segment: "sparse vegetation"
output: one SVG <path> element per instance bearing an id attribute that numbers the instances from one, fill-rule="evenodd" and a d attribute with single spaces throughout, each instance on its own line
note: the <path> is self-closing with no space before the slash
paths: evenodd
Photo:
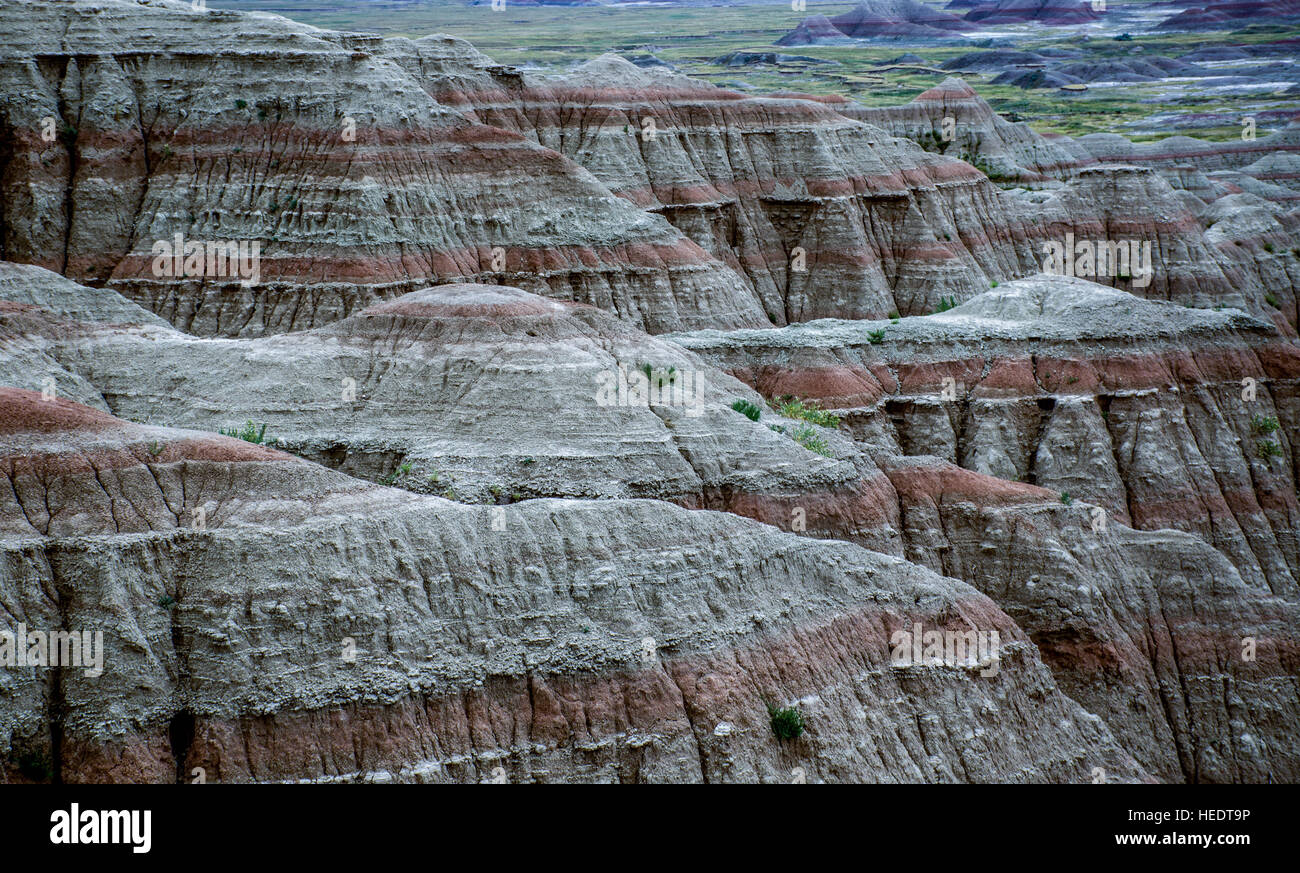
<path id="1" fill-rule="evenodd" d="M 677 369 L 675 366 L 657 367 L 649 363 L 643 363 L 638 366 L 639 370 L 644 373 L 650 384 L 655 384 L 666 385 L 675 383 Z"/>
<path id="2" fill-rule="evenodd" d="M 812 425 L 800 425 L 790 432 L 789 436 L 797 443 L 808 450 L 826 457 L 830 457 L 829 447 L 826 441 Z"/>
<path id="3" fill-rule="evenodd" d="M 1280 309 L 1281 308 L 1279 300 L 1273 293 L 1267 292 L 1264 296 L 1267 304 L 1276 309 Z"/>
<path id="4" fill-rule="evenodd" d="M 1280 424 L 1278 420 L 1275 416 L 1266 416 L 1256 415 L 1251 418 L 1252 430 L 1255 434 L 1268 435 L 1273 433 L 1280 429 Z"/>
<path id="5" fill-rule="evenodd" d="M 837 428 L 839 424 L 839 417 L 816 406 L 788 395 L 777 399 L 777 409 L 780 414 L 785 417 L 805 420 L 823 427 Z"/>
<path id="6" fill-rule="evenodd" d="M 945 296 L 940 298 L 940 301 L 934 313 L 940 313 L 948 311 L 956 307 L 957 303 L 954 296 Z M 994 286 L 996 286 L 997 282 L 993 282 Z"/>
<path id="7" fill-rule="evenodd" d="M 1063 504 L 1067 506 L 1073 504 L 1073 498 L 1068 491 L 1062 491 L 1060 494 L 1060 499 Z"/>
<path id="8" fill-rule="evenodd" d="M 402 476 L 406 475 L 412 470 L 412 463 L 405 462 L 401 464 L 389 474 L 379 479 L 380 484 L 387 486 L 391 486 Z"/>
<path id="9" fill-rule="evenodd" d="M 762 414 L 762 409 L 757 405 L 745 399 L 738 399 L 731 404 L 732 409 L 744 415 L 753 421 L 758 422 Z"/>
<path id="10" fill-rule="evenodd" d="M 224 436 L 236 438 L 251 443 L 260 445 L 264 444 L 267 424 L 262 422 L 260 428 L 251 420 L 247 420 L 244 426 L 236 428 L 220 428 L 219 433 Z"/>
<path id="11" fill-rule="evenodd" d="M 872 330 L 867 333 L 867 337 L 870 344 L 874 345 L 883 343 L 885 335 L 885 329 L 878 329 L 876 330 Z"/>
<path id="12" fill-rule="evenodd" d="M 1257 455 L 1262 459 L 1267 461 L 1273 457 L 1282 457 L 1284 453 L 1281 447 L 1276 441 L 1260 439 L 1256 441 L 1257 451 Z"/>
<path id="13" fill-rule="evenodd" d="M 780 708 L 770 703 L 766 704 L 772 729 L 775 735 L 782 740 L 793 740 L 802 735 L 805 725 L 802 715 L 796 707 Z"/>

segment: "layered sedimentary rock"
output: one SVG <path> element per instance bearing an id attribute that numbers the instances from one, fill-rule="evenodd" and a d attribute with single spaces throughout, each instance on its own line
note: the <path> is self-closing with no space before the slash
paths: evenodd
<path id="1" fill-rule="evenodd" d="M 199 766 L 214 781 L 374 778 L 419 781 L 1090 781 L 1094 778 L 1248 782 L 1298 779 L 1300 362 L 1295 343 L 1298 228 L 1289 200 L 1291 129 L 1201 162 L 1200 146 L 1041 136 L 999 117 L 962 82 L 949 80 L 906 106 L 869 111 L 837 97 L 749 97 L 606 56 L 558 77 L 518 72 L 449 37 L 388 40 L 171 3 L 7 4 L 0 92 L 1 241 L 0 304 L 0 606 L 30 628 L 103 630 L 106 670 L 0 670 L 0 737 L 8 778 L 29 778 L 46 761 L 64 781 L 175 781 Z M 915 627 L 1000 634 L 995 659 L 900 665 L 889 639 Z M 1147 243 L 1151 257 L 1094 277 L 1121 290 L 1039 271 L 1050 247 Z M 186 273 L 185 241 L 260 241 L 259 277 Z M 835 410 L 838 428 L 782 416 L 783 394 Z M 798 741 L 774 737 L 767 706 L 798 707 L 808 726 Z M 251 444 L 214 434 L 249 423 Z"/>
<path id="2" fill-rule="evenodd" d="M 869 0 L 847 12 L 829 19 L 836 29 L 848 36 L 856 38 L 931 36 L 942 37 L 950 33 L 974 30 L 974 26 L 951 14 L 912 0 Z"/>
<path id="3" fill-rule="evenodd" d="M 1242 306 L 1293 334 L 1298 319 L 1294 303 L 1299 269 L 1296 218 L 1287 211 L 1294 194 L 1270 179 L 1287 180 L 1288 153 L 1291 127 L 1251 143 L 1209 143 L 1175 136 L 1159 144 L 1164 151 L 1113 136 L 1047 137 L 1001 118 L 960 79 L 950 79 L 903 107 L 863 108 L 849 102 L 835 107 L 842 115 L 862 119 L 946 154 L 959 153 L 999 182 L 1038 189 L 1000 194 L 1000 222 L 1016 253 L 1018 276 L 1044 268 L 1053 246 L 1105 243 L 1150 245 L 1151 277 L 1135 284 L 1116 272 L 1097 272 L 1086 277 L 1142 295 L 1200 306 Z M 1238 173 L 1201 172 L 1203 154 L 1192 150 L 1192 145 L 1218 156 L 1209 165 L 1221 167 L 1231 154 L 1236 163 L 1261 150 L 1268 154 Z M 1282 206 L 1260 210 L 1233 196 L 1247 191 Z M 1125 155 L 1137 158 L 1131 164 L 1120 161 Z"/>
<path id="4" fill-rule="evenodd" d="M 1277 23 L 1300 18 L 1300 4 L 1292 0 L 1214 0 L 1203 6 L 1193 6 L 1167 18 L 1156 25 L 1156 30 L 1229 30 L 1237 28 L 1247 21 L 1253 24 L 1266 22 Z"/>
<path id="5" fill-rule="evenodd" d="M 1069 171 L 1094 161 L 1081 159 L 1056 143 L 1036 133 L 1027 123 L 1009 121 L 999 115 L 965 82 L 958 78 L 949 78 L 936 87 L 924 91 L 905 106 L 869 108 L 850 103 L 836 109 L 843 115 L 878 126 L 893 135 L 911 139 L 930 149 L 954 156 L 963 155 L 991 176 L 1027 183 L 1059 178 Z"/>
<path id="6" fill-rule="evenodd" d="M 824 15 L 814 15 L 804 19 L 793 30 L 776 40 L 775 44 L 783 46 L 823 45 L 851 44 L 853 40 L 841 31 Z"/>
<path id="7" fill-rule="evenodd" d="M 280 453 L 211 435 L 134 425 L 70 402 L 6 388 L 0 391 L 0 445 L 11 495 L 0 508 L 0 600 L 26 627 L 103 632 L 103 669 L 6 669 L 1 727 L 7 748 L 30 759 L 46 755 L 65 781 L 178 781 L 200 768 L 209 782 L 358 778 L 412 781 L 882 781 L 1087 780 L 1098 766 L 1116 780 L 1146 777 L 1098 719 L 1058 692 L 1031 644 L 990 600 L 958 582 L 853 546 L 800 538 L 724 514 L 693 513 L 653 501 L 527 501 L 496 526 L 490 510 L 366 484 Z M 999 632 L 999 665 L 895 666 L 890 659 L 890 634 L 915 624 Z M 764 703 L 801 705 L 810 728 L 800 740 L 780 743 L 770 734 Z"/>
<path id="8" fill-rule="evenodd" d="M 932 41 L 950 41 L 964 31 L 975 30 L 975 26 L 952 14 L 913 0 L 867 0 L 849 11 L 829 18 L 818 14 L 805 19 L 792 31 L 777 41 L 779 45 L 837 44 L 860 39 L 898 39 Z"/>
<path id="9" fill-rule="evenodd" d="M 1100 161 L 1148 165 L 1159 167 L 1193 163 L 1201 170 L 1239 169 L 1273 153 L 1290 153 L 1300 150 L 1300 125 L 1293 122 L 1276 132 L 1253 137 L 1254 129 L 1243 125 L 1243 137 L 1238 140 L 1214 142 L 1179 135 L 1145 143 L 1135 143 L 1119 135 L 1095 133 L 1077 138 L 1076 142 Z"/>
<path id="10" fill-rule="evenodd" d="M 827 429 L 818 429 L 827 447 L 821 455 L 731 409 L 736 400 L 764 403 L 751 389 L 676 345 L 647 336 L 594 307 L 561 303 L 512 288 L 458 285 L 413 292 L 321 329 L 268 338 L 213 342 L 149 323 L 127 328 L 117 295 L 82 288 L 83 309 L 102 305 L 108 325 L 53 318 L 39 309 L 0 314 L 0 332 L 13 354 L 14 385 L 37 391 L 45 385 L 130 420 L 187 428 L 236 430 L 250 420 L 265 426 L 264 441 L 351 475 L 464 501 L 506 505 L 534 497 L 657 498 L 694 508 L 726 509 L 790 528 L 794 506 L 802 528 L 900 553 L 893 493 L 884 474 L 859 460 L 849 441 Z M 39 269 L 0 265 L 0 287 L 26 278 L 31 299 L 70 297 L 58 278 Z"/>
<path id="11" fill-rule="evenodd" d="M 1300 568 L 1294 448 L 1300 363 L 1294 342 L 1250 316 L 1154 304 L 1080 280 L 1047 277 L 1010 283 L 944 314 L 896 323 L 822 322 L 775 331 L 694 334 L 672 337 L 768 394 L 799 390 L 842 412 L 854 434 L 895 483 L 907 558 L 966 579 L 999 600 L 1039 644 L 1060 681 L 1112 724 L 1146 767 L 1165 778 L 1252 780 L 1294 770 L 1296 749 L 1286 725 L 1296 694 L 1295 628 Z M 1270 664 L 1242 660 L 1244 644 L 1269 637 Z M 995 486 L 978 474 L 1034 484 Z M 964 479 L 945 465 L 954 463 L 973 471 Z"/>
<path id="12" fill-rule="evenodd" d="M 199 13 L 161 1 L 149 4 L 111 3 L 101 12 L 74 1 L 38 17 L 22 2 L 5 7 L 15 39 L 2 69 L 11 93 L 32 96 L 7 102 L 5 257 L 42 264 L 93 284 L 107 284 L 193 334 L 258 335 L 321 325 L 417 287 L 449 281 L 503 282 L 548 296 L 596 305 L 650 332 L 930 312 L 945 298 L 961 299 L 1042 266 L 1040 230 L 1058 221 L 1011 203 L 971 164 L 925 152 L 856 116 L 922 137 L 925 117 L 953 118 L 965 156 L 999 180 L 1065 178 L 1091 159 L 1068 144 L 1003 124 L 961 84 L 949 82 L 894 114 L 795 98 L 748 98 L 660 70 L 644 70 L 609 55 L 561 77 L 535 77 L 495 64 L 462 41 L 444 37 L 387 40 L 319 31 L 274 18 L 251 42 L 199 64 L 244 21 L 234 13 Z M 1190 238 L 1171 248 L 1154 245 L 1160 297 L 1233 304 L 1228 283 L 1260 313 L 1268 296 L 1293 297 L 1293 286 L 1263 288 L 1233 252 L 1191 268 L 1183 255 L 1207 244 Z M 188 261 L 185 245 L 257 242 L 262 253 L 252 277 Z M 1075 236 L 1094 232 L 1130 201 L 1113 199 L 1121 185 L 1077 186 L 1097 201 L 1070 203 Z M 261 77 L 259 65 L 289 52 L 301 77 Z M 1165 219 L 1126 221 L 1149 241 L 1163 241 Z M 138 30 L 136 61 L 123 67 L 119 43 Z M 1171 194 L 1153 189 L 1145 205 L 1169 201 Z M 382 90 L 387 98 L 367 103 L 360 96 Z M 158 89 L 160 77 L 181 87 Z"/>
<path id="13" fill-rule="evenodd" d="M 1018 272 L 1018 254 L 1009 241 L 1012 232 L 998 217 L 997 190 L 970 164 L 933 154 L 836 112 L 834 105 L 789 98 L 748 98 L 679 76 L 639 69 L 616 57 L 604 56 L 565 76 L 542 80 L 521 91 L 437 75 L 426 77 L 433 94 L 484 123 L 523 132 L 581 163 L 617 194 L 662 215 L 748 281 L 775 325 L 827 316 L 854 317 L 931 309 L 945 296 L 964 298 L 987 286 L 988 279 Z M 410 69 L 440 70 L 468 50 L 464 43 L 424 41 L 403 63 Z"/>
<path id="14" fill-rule="evenodd" d="M 987 25 L 1017 23 L 1031 21 L 1048 26 L 1059 26 L 1085 24 L 1098 20 L 1102 15 L 1089 3 L 1078 0 L 998 0 L 990 3 L 979 3 L 964 16 L 966 21 Z"/>
<path id="15" fill-rule="evenodd" d="M 504 131 L 475 124 L 431 99 L 399 66 L 376 55 L 381 39 L 321 31 L 276 17 L 193 9 L 187 2 L 6 3 L 0 13 L 6 48 L 0 64 L 1 187 L 4 193 L 3 258 L 39 264 L 93 284 L 106 284 L 194 333 L 238 335 L 272 333 L 327 323 L 384 297 L 440 281 L 503 278 L 549 295 L 592 303 L 652 329 L 767 323 L 758 302 L 742 281 L 661 218 L 631 207 L 563 157 Z M 171 268 L 155 247 L 176 242 L 249 241 L 261 245 L 257 273 Z"/>

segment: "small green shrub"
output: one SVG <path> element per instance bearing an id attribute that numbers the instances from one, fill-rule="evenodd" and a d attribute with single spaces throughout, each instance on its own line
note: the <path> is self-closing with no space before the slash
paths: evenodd
<path id="1" fill-rule="evenodd" d="M 236 99 L 235 104 L 236 108 L 241 110 L 247 108 L 248 105 L 246 100 L 242 99 Z"/>
<path id="2" fill-rule="evenodd" d="M 937 313 L 941 313 L 955 308 L 957 304 L 954 296 L 946 296 L 942 297 L 935 311 Z"/>
<path id="3" fill-rule="evenodd" d="M 263 423 L 259 428 L 249 419 L 242 428 L 219 429 L 219 433 L 224 436 L 240 439 L 255 444 L 264 444 L 267 423 Z"/>
<path id="4" fill-rule="evenodd" d="M 1267 460 L 1273 457 L 1279 457 L 1284 454 L 1282 448 L 1277 442 L 1270 440 L 1257 440 L 1257 454 L 1262 459 Z"/>
<path id="5" fill-rule="evenodd" d="M 1265 294 L 1265 301 L 1274 308 L 1279 309 L 1281 308 L 1278 298 L 1270 292 Z"/>
<path id="6" fill-rule="evenodd" d="M 670 385 L 676 382 L 676 366 L 661 367 L 657 367 L 649 363 L 643 363 L 638 366 L 639 370 L 644 373 L 648 381 L 652 385 Z"/>
<path id="7" fill-rule="evenodd" d="M 1267 435 L 1276 432 L 1280 427 L 1278 419 L 1273 416 L 1264 416 L 1256 415 L 1252 417 L 1252 431 L 1257 434 Z"/>
<path id="8" fill-rule="evenodd" d="M 1274 253 L 1275 248 L 1272 242 L 1264 241 L 1263 246 L 1264 250 L 1269 253 Z"/>
<path id="9" fill-rule="evenodd" d="M 805 726 L 804 719 L 796 707 L 780 708 L 768 703 L 767 708 L 773 733 L 780 739 L 785 740 L 797 739 L 803 733 Z"/>
<path id="10" fill-rule="evenodd" d="M 1060 499 L 1063 504 L 1067 505 L 1071 505 L 1073 501 L 1072 497 L 1068 491 L 1063 491 L 1060 495 Z"/>
<path id="11" fill-rule="evenodd" d="M 761 407 L 745 399 L 737 399 L 731 406 L 732 409 L 746 416 L 752 421 L 758 422 L 762 413 Z"/>
<path id="12" fill-rule="evenodd" d="M 815 428 L 810 425 L 802 425 L 797 427 L 789 434 L 794 441 L 806 449 L 826 457 L 830 457 L 829 449 L 826 441 Z"/>
<path id="13" fill-rule="evenodd" d="M 880 344 L 884 341 L 885 333 L 885 329 L 877 329 L 868 332 L 867 336 L 869 343 L 873 345 Z"/>
<path id="14" fill-rule="evenodd" d="M 785 417 L 805 420 L 823 427 L 834 428 L 838 427 L 840 421 L 838 416 L 791 396 L 778 397 L 777 405 L 778 412 Z"/>
<path id="15" fill-rule="evenodd" d="M 379 483 L 388 486 L 392 486 L 400 477 L 410 473 L 413 464 L 404 462 L 388 475 L 380 478 Z"/>

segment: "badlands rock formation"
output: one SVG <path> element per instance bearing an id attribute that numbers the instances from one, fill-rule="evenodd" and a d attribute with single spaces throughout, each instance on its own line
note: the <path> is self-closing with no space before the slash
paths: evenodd
<path id="1" fill-rule="evenodd" d="M 192 332 L 233 335 L 279 332 L 330 322 L 383 297 L 442 281 L 509 277 L 543 293 L 594 303 L 654 329 L 767 323 L 758 299 L 736 276 L 663 220 L 617 198 L 571 162 L 512 134 L 479 125 L 435 101 L 391 59 L 378 56 L 380 39 L 323 32 L 273 16 L 198 9 L 176 2 L 18 2 L 0 7 L 0 30 L 7 35 L 0 63 L 4 147 L 4 258 L 38 264 L 96 284 L 112 286 Z M 180 233 L 190 240 L 262 240 L 260 284 L 155 275 L 152 245 Z"/>
<path id="2" fill-rule="evenodd" d="M 1101 13 L 1089 2 L 1082 0 L 998 0 L 988 3 L 979 3 L 966 14 L 965 20 L 986 25 L 1016 23 L 1031 21 L 1050 26 L 1060 26 L 1090 23 L 1101 18 Z"/>
<path id="3" fill-rule="evenodd" d="M 1240 750 L 1207 748 L 1179 724 L 1233 722 L 1238 716 L 1237 693 L 1260 715 L 1247 746 L 1266 733 L 1294 749 L 1289 726 L 1298 689 L 1294 653 L 1300 563 L 1294 446 L 1278 447 L 1263 421 L 1290 422 L 1277 430 L 1295 433 L 1299 366 L 1296 346 L 1266 323 L 1244 316 L 1153 304 L 1085 282 L 1054 277 L 1013 282 L 944 314 L 900 323 L 820 322 L 779 331 L 704 333 L 673 337 L 771 395 L 797 391 L 847 411 L 847 428 L 889 475 L 899 494 L 907 558 L 969 581 L 996 598 L 1034 638 L 1066 687 L 1119 729 L 1122 738 L 1149 770 L 1166 778 L 1244 777 Z M 1278 668 L 1270 674 L 1236 675 L 1237 621 L 1249 614 L 1280 636 Z M 946 462 L 1003 480 L 1044 486 L 1061 499 L 1054 511 L 1029 486 L 993 488 L 979 477 L 957 477 Z M 1217 699 L 1220 680 L 1233 686 L 1233 700 Z M 1243 400 L 1243 379 L 1253 386 L 1252 400 Z M 1065 509 L 1081 498 L 1089 507 Z"/>
<path id="4" fill-rule="evenodd" d="M 0 470 L 0 630 L 102 631 L 103 671 L 33 665 L 0 667 L 0 759 L 6 781 L 179 781 L 200 766 L 210 781 L 1095 781 L 1264 782 L 1300 779 L 1300 501 L 1300 378 L 1295 285 L 1300 269 L 1288 130 L 1258 140 L 1278 147 L 1205 165 L 1191 157 L 1139 160 L 1150 147 L 1046 137 L 999 117 L 961 80 L 949 80 L 906 106 L 869 111 L 840 98 L 750 97 L 607 55 L 563 75 L 521 74 L 453 38 L 383 39 L 161 0 L 72 0 L 0 6 Z M 1041 276 L 1045 247 L 1068 240 L 1148 242 L 1151 275 Z M 257 275 L 213 275 L 203 258 L 186 270 L 185 241 L 258 242 Z M 917 627 L 992 644 L 948 658 L 897 644 Z M 799 736 L 776 735 L 772 708 L 801 714 Z"/>
<path id="5" fill-rule="evenodd" d="M 1090 184 L 1066 215 L 1070 226 L 1007 198 L 960 154 L 938 156 L 859 120 L 851 104 L 748 97 L 608 56 L 561 77 L 532 77 L 497 65 L 461 40 L 433 37 L 413 41 L 328 33 L 271 17 L 236 48 L 208 57 L 244 20 L 234 13 L 185 11 L 166 2 L 115 2 L 106 6 L 7 4 L 0 17 L 14 37 L 0 69 L 9 142 L 0 181 L 12 206 L 4 213 L 4 257 L 45 266 L 94 285 L 112 287 L 191 333 L 252 336 L 322 325 L 405 291 L 449 281 L 504 282 L 543 295 L 596 305 L 648 331 L 779 325 L 818 318 L 920 314 L 1041 268 L 1044 241 L 1098 234 L 1118 205 L 1159 203 L 1173 195 L 1154 178 Z M 1155 245 L 1156 294 L 1199 305 L 1244 302 L 1257 312 L 1294 296 L 1291 246 L 1272 241 L 1273 253 L 1218 251 L 1189 274 L 1184 252 L 1211 244 L 1192 238 L 1169 252 Z M 256 285 L 228 276 L 169 276 L 154 247 L 179 240 L 257 240 L 263 248 Z M 1027 181 L 1119 155 L 1042 139 L 1021 129 L 1011 154 Z M 135 43 L 165 42 L 144 68 L 118 63 L 128 32 Z M 293 52 L 295 76 L 267 78 L 257 73 L 267 52 Z M 957 83 L 916 102 L 946 106 L 972 100 Z M 1128 222 L 1150 240 L 1166 232 L 1160 218 Z M 1000 182 L 1022 178 L 1006 162 L 984 166 Z M 1245 166 L 1286 137 L 1278 134 L 1262 139 Z M 1283 287 L 1264 289 L 1259 272 L 1283 277 Z M 1182 208 L 1171 214 L 1184 235 L 1193 232 Z M 988 109 L 977 105 L 948 117 L 974 118 Z M 360 94 L 387 95 L 364 106 Z"/>

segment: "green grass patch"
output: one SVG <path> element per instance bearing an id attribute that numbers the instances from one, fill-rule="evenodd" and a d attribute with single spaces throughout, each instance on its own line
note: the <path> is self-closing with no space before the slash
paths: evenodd
<path id="1" fill-rule="evenodd" d="M 761 417 L 762 413 L 762 408 L 748 400 L 742 399 L 738 399 L 731 404 L 731 408 L 747 417 L 752 421 L 758 422 Z"/>
<path id="2" fill-rule="evenodd" d="M 242 427 L 232 428 L 219 428 L 219 433 L 224 436 L 240 439 L 247 442 L 260 445 L 264 444 L 267 424 L 263 423 L 258 427 L 252 420 L 248 420 Z"/>

